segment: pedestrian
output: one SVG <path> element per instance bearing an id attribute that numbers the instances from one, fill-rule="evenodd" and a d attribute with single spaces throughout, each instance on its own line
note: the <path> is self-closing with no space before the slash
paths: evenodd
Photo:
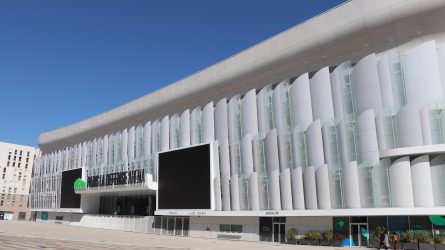
<path id="1" fill-rule="evenodd" d="M 394 250 L 398 250 L 399 249 L 398 246 L 398 236 L 396 232 L 395 231 L 392 233 L 391 240 L 393 243 Z"/>
<path id="2" fill-rule="evenodd" d="M 385 248 L 383 249 L 388 250 L 389 243 L 388 241 L 388 237 L 384 229 L 383 231 L 380 235 L 379 240 L 380 241 L 379 246 L 379 250 L 382 248 Z"/>

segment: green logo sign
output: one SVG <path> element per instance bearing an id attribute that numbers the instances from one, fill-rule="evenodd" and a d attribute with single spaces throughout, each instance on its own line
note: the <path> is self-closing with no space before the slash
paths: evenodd
<path id="1" fill-rule="evenodd" d="M 366 238 L 369 238 L 369 234 L 367 230 L 366 229 L 362 227 L 360 231 L 361 231 L 361 235 Z"/>
<path id="2" fill-rule="evenodd" d="M 437 215 L 431 215 L 433 216 L 429 216 L 429 221 L 430 219 L 431 223 L 437 226 L 445 226 L 445 218 L 441 216 Z"/>
<path id="3" fill-rule="evenodd" d="M 77 190 L 82 189 L 86 189 L 86 183 L 83 179 L 79 178 L 77 178 L 74 183 L 74 189 Z"/>
<path id="4" fill-rule="evenodd" d="M 345 224 L 346 223 L 342 220 L 340 220 L 336 223 L 338 227 L 343 227 Z"/>

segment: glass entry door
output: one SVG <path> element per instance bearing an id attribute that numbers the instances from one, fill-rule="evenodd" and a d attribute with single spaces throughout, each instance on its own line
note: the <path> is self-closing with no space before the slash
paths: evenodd
<path id="1" fill-rule="evenodd" d="M 285 223 L 273 223 L 273 240 L 274 242 L 285 243 Z"/>
<path id="2" fill-rule="evenodd" d="M 368 227 L 367 223 L 351 223 L 350 226 L 350 246 L 356 246 L 360 247 L 364 246 L 368 246 L 368 242 L 369 236 Z"/>

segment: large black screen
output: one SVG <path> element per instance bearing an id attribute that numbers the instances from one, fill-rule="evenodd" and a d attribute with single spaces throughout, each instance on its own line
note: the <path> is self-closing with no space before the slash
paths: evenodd
<path id="1" fill-rule="evenodd" d="M 82 173 L 82 169 L 80 167 L 79 169 L 75 169 L 62 172 L 61 194 L 60 208 L 80 208 L 80 195 L 75 193 L 74 190 L 74 183 L 77 178 L 81 178 Z"/>
<path id="2" fill-rule="evenodd" d="M 211 170 L 210 159 L 210 144 L 205 144 L 188 148 L 165 152 L 159 154 L 158 177 L 158 209 L 211 209 L 210 168 Z"/>

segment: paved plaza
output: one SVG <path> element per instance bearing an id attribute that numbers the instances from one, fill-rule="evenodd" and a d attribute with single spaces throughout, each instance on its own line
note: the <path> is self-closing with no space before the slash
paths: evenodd
<path id="1" fill-rule="evenodd" d="M 57 224 L 29 222 L 0 221 L 0 249 L 62 249 L 67 250 L 74 249 L 78 250 L 101 249 L 121 249 L 130 250 L 137 249 L 160 250 L 180 250 L 184 249 L 197 250 L 228 250 L 248 250 L 291 249 L 333 250 L 342 248 L 302 246 L 294 245 L 278 244 L 263 242 L 252 242 L 228 240 L 222 240 L 169 236 L 108 230 L 79 227 Z"/>

